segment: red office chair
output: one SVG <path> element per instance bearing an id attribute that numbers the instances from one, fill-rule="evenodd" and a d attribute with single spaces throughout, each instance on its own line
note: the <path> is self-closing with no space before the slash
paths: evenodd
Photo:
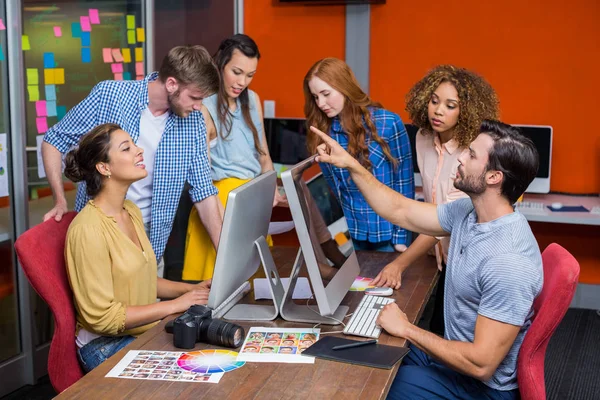
<path id="1" fill-rule="evenodd" d="M 43 300 L 48 304 L 55 318 L 55 328 L 48 356 L 48 373 L 54 389 L 59 393 L 65 390 L 83 376 L 77 357 L 75 340 L 76 318 L 73 303 L 73 296 L 68 280 L 64 257 L 65 241 L 68 227 L 75 216 L 76 212 L 67 212 L 58 224 L 52 219 L 30 229 L 20 236 L 15 243 L 15 249 L 21 265 L 30 283 Z"/>
<path id="2" fill-rule="evenodd" d="M 527 400 L 546 400 L 544 373 L 544 362 L 547 346 L 552 335 L 567 311 L 576 290 L 580 271 L 579 263 L 568 251 L 556 243 L 551 243 L 542 254 L 544 277 L 544 284 L 541 292 L 534 302 L 533 306 L 535 311 L 534 319 L 523 341 L 518 357 L 517 374 L 519 389 L 522 399 Z"/>

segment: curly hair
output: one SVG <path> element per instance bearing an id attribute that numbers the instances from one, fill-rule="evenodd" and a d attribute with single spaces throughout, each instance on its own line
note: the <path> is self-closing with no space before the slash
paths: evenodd
<path id="1" fill-rule="evenodd" d="M 371 169 L 372 165 L 369 159 L 369 151 L 366 140 L 367 136 L 381 146 L 383 153 L 395 168 L 399 162 L 392 155 L 388 144 L 378 134 L 369 109 L 370 107 L 383 108 L 381 104 L 373 101 L 361 88 L 350 67 L 343 61 L 336 58 L 325 58 L 314 64 L 307 73 L 304 79 L 303 86 L 305 101 L 304 111 L 306 116 L 307 136 L 307 146 L 310 153 L 314 154 L 321 141 L 319 137 L 310 130 L 310 125 L 328 134 L 331 127 L 332 121 L 325 113 L 318 108 L 308 85 L 310 80 L 314 77 L 318 77 L 343 95 L 345 101 L 343 111 L 339 114 L 341 126 L 348 136 L 348 153 L 358 160 L 365 168 Z"/>
<path id="2" fill-rule="evenodd" d="M 433 132 L 428 115 L 428 105 L 435 90 L 441 83 L 448 82 L 452 84 L 457 91 L 460 111 L 457 124 L 454 130 L 454 137 L 460 147 L 467 147 L 479 134 L 481 123 L 486 119 L 498 120 L 499 116 L 499 103 L 496 93 L 489 83 L 481 76 L 469 70 L 451 65 L 440 65 L 431 70 L 428 74 L 414 85 L 406 96 L 406 109 L 412 122 L 426 132 Z"/>

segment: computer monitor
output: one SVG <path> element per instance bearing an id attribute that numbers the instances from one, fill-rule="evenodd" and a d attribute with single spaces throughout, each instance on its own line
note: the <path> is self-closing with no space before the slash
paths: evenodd
<path id="1" fill-rule="evenodd" d="M 271 158 L 274 163 L 286 165 L 294 165 L 309 157 L 308 151 L 306 145 L 306 137 L 307 135 L 305 123 L 305 119 L 299 119 L 290 118 L 286 119 L 278 118 L 265 118 L 263 122 L 264 124 L 265 134 Z"/>
<path id="2" fill-rule="evenodd" d="M 526 190 L 526 193 L 548 193 L 550 189 L 552 150 L 553 130 L 552 126 L 525 125 L 511 125 L 519 129 L 522 134 L 532 140 L 539 154 L 539 166 L 537 174 L 535 178 Z"/>
<path id="3" fill-rule="evenodd" d="M 265 239 L 267 235 L 272 209 L 277 177 L 275 171 L 269 171 L 231 191 L 228 196 L 216 259 L 211 289 L 207 305 L 214 310 L 219 309 L 227 299 L 256 273 L 262 261 L 266 276 L 271 276 L 275 278 L 271 282 L 279 293 L 272 293 L 274 299 L 280 300 L 283 296 L 283 289 Z M 233 305 L 224 318 L 238 320 L 272 320 L 278 316 L 279 306 L 276 302 L 275 307 L 264 305 L 249 305 L 243 304 Z"/>
<path id="4" fill-rule="evenodd" d="M 331 324 L 338 324 L 343 320 L 348 310 L 348 306 L 340 306 L 341 302 L 359 273 L 360 269 L 353 245 L 348 256 L 344 255 L 339 269 L 331 267 L 332 260 L 342 253 L 340 247 L 351 240 L 348 230 L 333 237 L 329 231 L 323 215 L 305 180 L 304 172 L 316 163 L 314 155 L 281 174 L 295 227 L 301 247 L 290 277 L 290 284 L 286 291 L 281 308 L 281 315 L 284 319 L 292 321 Z M 306 305 L 296 305 L 291 300 L 295 282 L 301 269 L 305 264 L 308 271 L 309 278 L 317 304 L 318 311 L 314 310 Z"/>

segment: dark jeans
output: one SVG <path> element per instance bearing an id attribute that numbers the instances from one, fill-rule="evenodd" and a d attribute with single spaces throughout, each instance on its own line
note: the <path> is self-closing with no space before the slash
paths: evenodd
<path id="1" fill-rule="evenodd" d="M 505 400 L 517 399 L 520 397 L 518 389 L 507 391 L 501 391 L 493 389 L 476 379 L 455 371 L 434 360 L 425 353 L 414 346 L 410 345 L 410 351 L 404 359 L 392 384 L 387 398 L 392 400 L 409 399 L 469 399 L 478 400 L 482 399 Z"/>
<path id="2" fill-rule="evenodd" d="M 102 336 L 91 341 L 78 350 L 77 353 L 80 364 L 86 373 L 92 370 L 113 355 L 133 341 L 136 337 L 130 336 L 115 337 L 109 336 Z"/>
<path id="3" fill-rule="evenodd" d="M 438 280 L 433 312 L 431 317 L 430 324 L 430 331 L 443 337 L 445 332 L 444 317 L 444 290 L 446 275 L 446 266 L 444 265 L 441 272 Z"/>
<path id="4" fill-rule="evenodd" d="M 386 252 L 394 252 L 395 250 L 393 245 L 391 241 L 387 241 L 374 243 L 369 241 L 357 240 L 351 239 L 355 250 L 371 251 Z"/>

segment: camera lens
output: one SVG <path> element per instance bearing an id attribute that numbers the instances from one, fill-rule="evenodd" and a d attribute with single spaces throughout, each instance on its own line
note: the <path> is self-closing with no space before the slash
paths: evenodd
<path id="1" fill-rule="evenodd" d="M 236 324 L 217 319 L 202 320 L 202 326 L 198 329 L 200 341 L 216 345 L 227 347 L 236 348 L 241 346 L 245 337 L 245 332 L 242 326 Z"/>

